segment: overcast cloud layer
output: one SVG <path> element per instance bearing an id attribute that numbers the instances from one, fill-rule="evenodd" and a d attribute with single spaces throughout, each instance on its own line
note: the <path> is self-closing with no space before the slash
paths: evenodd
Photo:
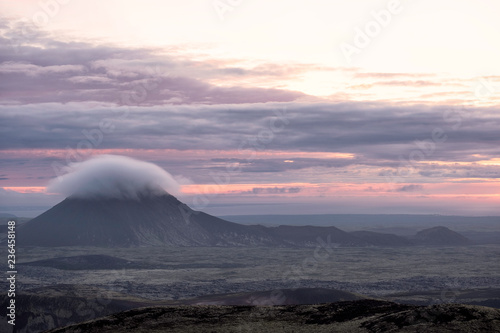
<path id="1" fill-rule="evenodd" d="M 25 148 L 54 149 L 77 148 L 82 141 L 88 141 L 81 148 L 118 149 L 205 149 L 230 150 L 245 148 L 316 152 L 338 152 L 351 153 L 368 158 L 398 161 L 398 156 L 416 147 L 414 141 L 430 140 L 438 143 L 431 159 L 453 161 L 472 161 L 471 154 L 485 154 L 492 158 L 499 157 L 500 149 L 497 144 L 499 139 L 500 116 L 496 108 L 476 108 L 409 106 L 398 107 L 357 103 L 329 104 L 261 104 L 198 106 L 110 107 L 93 107 L 83 104 L 41 104 L 25 106 L 0 106 L 0 123 L 2 127 L 0 149 L 21 149 Z M 433 131 L 440 131 L 439 135 L 433 135 Z"/>
<path id="2" fill-rule="evenodd" d="M 151 49 L 130 49 L 109 45 L 96 45 L 88 43 L 55 41 L 47 34 L 37 30 L 30 30 L 20 23 L 8 21 L 9 26 L 0 27 L 0 95 L 3 103 L 20 104 L 54 102 L 60 103 L 89 101 L 111 103 L 121 105 L 140 104 L 186 104 L 197 103 L 208 104 L 276 101 L 280 102 L 293 101 L 306 95 L 300 92 L 274 89 L 234 86 L 217 86 L 209 82 L 214 79 L 221 80 L 229 78 L 286 76 L 302 68 L 287 68 L 287 66 L 264 66 L 248 69 L 239 68 L 211 59 L 203 61 L 188 60 L 180 54 L 180 50 L 173 49 L 168 53 L 157 54 L 159 50 Z"/>
<path id="3" fill-rule="evenodd" d="M 488 82 L 500 82 L 499 75 L 485 76 L 486 83 L 474 77 L 463 80 L 441 76 L 437 73 L 399 73 L 367 72 L 355 67 L 334 67 L 308 63 L 281 63 L 229 58 L 215 58 L 202 50 L 180 45 L 163 48 L 132 48 L 95 41 L 74 41 L 24 26 L 15 20 L 4 19 L 0 27 L 0 195 L 5 205 L 53 202 L 56 197 L 35 192 L 66 172 L 67 167 L 101 154 L 118 154 L 157 164 L 182 181 L 180 192 L 192 204 L 199 201 L 234 207 L 272 201 L 283 207 L 291 203 L 310 203 L 316 212 L 327 212 L 330 205 L 352 208 L 360 204 L 387 212 L 417 211 L 422 201 L 428 209 L 423 212 L 440 212 L 436 199 L 444 206 L 451 207 L 464 198 L 474 200 L 487 196 L 487 205 L 496 206 L 497 180 L 500 176 L 500 110 Z M 330 96 L 315 96 L 290 88 L 286 83 L 318 72 L 337 77 L 341 83 Z M 201 184 L 215 184 L 209 196 Z M 65 189 L 82 186 L 86 181 L 75 182 Z M 203 210 L 211 207 L 194 204 L 194 208 Z M 376 89 L 383 89 L 384 94 L 373 94 Z M 412 93 L 410 99 L 401 93 Z M 66 196 L 72 191 L 60 190 Z M 475 213 L 485 207 L 478 205 Z"/>

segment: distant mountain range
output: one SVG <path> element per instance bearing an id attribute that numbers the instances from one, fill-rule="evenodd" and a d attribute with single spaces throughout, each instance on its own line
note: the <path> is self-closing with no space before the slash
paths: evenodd
<path id="1" fill-rule="evenodd" d="M 299 247 L 335 246 L 350 247 L 381 246 L 450 245 L 466 245 L 471 242 L 463 236 L 445 227 L 440 227 L 423 230 L 410 237 L 366 231 L 346 232 L 333 226 L 292 226 L 282 225 L 275 227 L 268 227 L 260 225 L 244 225 L 224 220 L 205 213 L 193 210 L 166 192 L 162 194 L 144 193 L 136 199 L 68 198 L 37 217 L 19 227 L 17 242 L 22 246 L 102 246 L 106 247 L 149 246 L 219 246 L 223 247 L 242 246 Z"/>
<path id="2" fill-rule="evenodd" d="M 323 226 L 329 226 L 334 225 L 343 230 L 348 231 L 364 230 L 375 231 L 387 230 L 386 232 L 409 236 L 415 234 L 416 231 L 435 226 L 445 226 L 457 231 L 463 231 L 471 229 L 477 230 L 478 229 L 492 231 L 500 230 L 498 227 L 500 224 L 500 216 L 462 216 L 430 214 L 309 214 L 305 215 L 297 214 L 292 215 L 276 214 L 270 215 L 229 215 L 217 216 L 223 219 L 233 222 L 243 224 L 259 224 L 267 226 L 288 225 L 303 225 L 306 220 L 308 225 Z"/>

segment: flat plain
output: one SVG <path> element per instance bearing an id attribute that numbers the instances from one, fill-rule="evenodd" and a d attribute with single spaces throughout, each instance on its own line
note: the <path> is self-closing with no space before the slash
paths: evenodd
<path id="1" fill-rule="evenodd" d="M 271 290 L 278 288 L 321 287 L 339 289 L 371 296 L 380 296 L 404 292 L 438 290 L 456 290 L 480 288 L 500 288 L 500 245 L 479 245 L 459 247 L 345 248 L 341 247 L 331 248 L 327 251 L 319 248 L 272 248 L 176 247 L 96 248 L 61 247 L 57 248 L 26 248 L 18 250 L 18 286 L 21 291 L 63 283 L 89 285 L 151 299 L 173 300 L 219 293 Z M 54 258 L 88 255 L 104 255 L 127 260 L 132 268 L 126 266 L 110 269 L 109 263 L 81 267 L 77 270 L 60 269 L 48 267 L 22 265 L 25 263 Z M 139 262 L 142 268 L 136 268 Z"/>

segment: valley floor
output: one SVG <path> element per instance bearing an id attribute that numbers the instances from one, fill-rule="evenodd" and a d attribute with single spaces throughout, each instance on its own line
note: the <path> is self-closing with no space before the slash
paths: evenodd
<path id="1" fill-rule="evenodd" d="M 103 311 L 119 297 L 126 303 L 135 297 L 155 302 L 181 300 L 216 294 L 251 292 L 287 288 L 330 288 L 408 304 L 437 305 L 461 303 L 495 306 L 500 305 L 500 244 L 457 247 L 345 248 L 341 247 L 305 248 L 210 248 L 180 247 L 92 248 L 79 247 L 57 248 L 19 248 L 17 252 L 17 286 L 19 295 L 35 295 L 40 304 L 30 304 L 29 315 L 24 316 L 28 322 L 36 323 L 38 329 L 19 330 L 21 332 L 38 332 L 58 326 L 55 322 L 66 324 L 78 322 L 85 318 L 90 319 L 111 313 Z M 54 289 L 49 288 L 60 284 L 81 286 L 71 297 L 83 297 L 93 300 L 91 308 L 70 309 L 51 303 L 55 299 Z M 62 260 L 66 267 L 52 258 L 75 257 L 87 259 L 86 264 L 70 265 L 72 258 Z M 61 289 L 62 297 L 56 300 L 64 302 L 65 289 Z M 6 281 L 1 281 L 0 287 L 7 291 Z M 41 260 L 44 266 L 29 264 Z M 99 255 L 101 259 L 94 261 L 92 255 Z M 57 310 L 47 310 L 47 304 Z M 100 290 L 95 296 L 95 286 Z M 119 306 L 112 311 L 120 311 Z M 93 309 L 94 305 L 100 310 Z"/>
<path id="2" fill-rule="evenodd" d="M 448 294 L 443 300 L 437 299 L 433 302 L 448 301 L 450 292 L 454 290 L 481 288 L 500 288 L 500 244 L 463 247 L 359 248 L 334 248 L 329 251 L 320 252 L 313 248 L 300 249 L 280 248 L 173 248 L 31 248 L 18 251 L 18 259 L 20 263 L 52 258 L 82 255 L 101 254 L 126 259 L 133 263 L 139 263 L 145 267 L 140 269 L 123 267 L 109 270 L 107 266 L 85 268 L 75 271 L 36 266 L 19 266 L 18 283 L 19 291 L 61 283 L 72 284 L 85 284 L 152 299 L 180 299 L 218 293 L 239 292 L 282 288 L 317 287 L 332 288 L 374 296 L 380 296 L 400 292 L 442 290 Z"/>

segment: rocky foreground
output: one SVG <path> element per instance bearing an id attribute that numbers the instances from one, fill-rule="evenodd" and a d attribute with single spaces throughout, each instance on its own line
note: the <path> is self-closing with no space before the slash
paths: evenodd
<path id="1" fill-rule="evenodd" d="M 216 306 L 212 305 L 196 306 L 171 306 L 142 308 L 122 312 L 98 319 L 53 330 L 47 332 L 71 333 L 82 332 L 92 333 L 121 332 L 173 332 L 340 332 L 500 332 L 500 310 L 486 307 L 455 304 L 447 304 L 428 306 L 415 306 L 375 300 L 360 300 L 314 305 L 262 306 Z"/>

